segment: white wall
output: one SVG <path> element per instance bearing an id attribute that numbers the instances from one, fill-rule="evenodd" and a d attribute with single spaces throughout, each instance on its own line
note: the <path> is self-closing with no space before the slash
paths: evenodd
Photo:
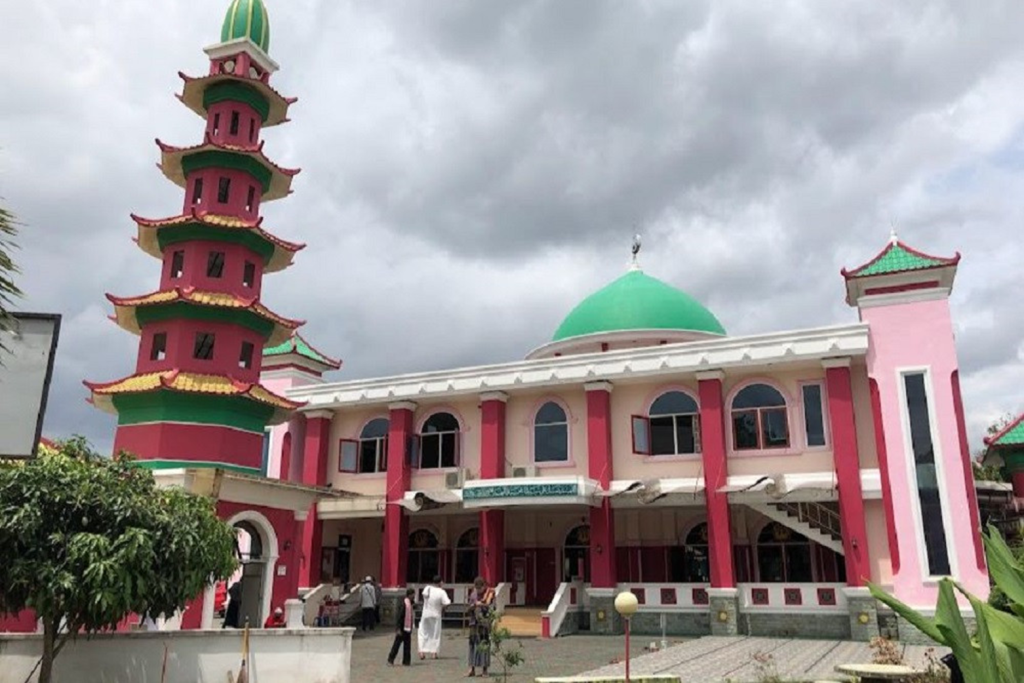
<path id="1" fill-rule="evenodd" d="M 114 633 L 83 637 L 69 643 L 55 660 L 54 683 L 139 683 L 160 681 L 165 646 L 168 650 L 166 683 L 222 683 L 237 676 L 241 660 L 242 630 L 195 631 Z M 349 683 L 352 628 L 330 629 L 279 629 L 250 631 L 250 680 L 257 683 Z M 38 659 L 42 649 L 42 637 L 34 634 L 0 635 L 0 683 L 23 683 Z"/>

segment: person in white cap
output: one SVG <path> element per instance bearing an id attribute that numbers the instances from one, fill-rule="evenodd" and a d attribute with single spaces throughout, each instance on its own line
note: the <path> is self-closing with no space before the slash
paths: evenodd
<path id="1" fill-rule="evenodd" d="M 375 629 L 376 619 L 376 589 L 371 576 L 366 576 L 360 588 L 360 604 L 362 612 L 362 631 L 371 631 Z"/>

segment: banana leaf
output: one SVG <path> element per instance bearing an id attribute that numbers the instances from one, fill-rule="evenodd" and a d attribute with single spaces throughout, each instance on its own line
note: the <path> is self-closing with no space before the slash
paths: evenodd
<path id="1" fill-rule="evenodd" d="M 1012 552 L 995 528 L 990 526 L 988 532 L 983 537 L 990 576 L 994 582 L 1005 594 L 1009 600 L 1019 606 L 1024 604 L 1024 574 Z M 1018 609 L 1013 610 L 1019 614 Z"/>
<path id="2" fill-rule="evenodd" d="M 960 613 L 960 609 L 956 599 L 952 583 L 949 579 L 944 579 L 939 582 L 939 593 L 936 609 L 935 623 L 938 630 L 943 634 L 945 643 L 952 650 L 967 683 L 998 683 L 999 679 L 989 676 L 986 665 L 977 651 Z M 992 651 L 990 639 L 986 636 L 991 656 L 990 663 L 994 670 L 994 651 Z"/>
<path id="3" fill-rule="evenodd" d="M 1010 664 L 1008 658 L 1000 657 L 992 639 L 985 612 L 980 601 L 972 595 L 965 593 L 970 601 L 974 610 L 976 621 L 978 643 L 980 651 L 978 655 L 978 667 L 979 683 L 1014 683 L 1015 679 L 1011 678 Z M 950 587 L 950 597 L 955 602 L 955 598 Z M 1000 655 L 1006 654 L 1000 650 Z M 959 623 L 963 623 L 961 618 Z"/>
<path id="4" fill-rule="evenodd" d="M 889 607 L 908 622 L 920 630 L 925 636 L 942 645 L 948 645 L 943 634 L 938 628 L 935 621 L 921 614 L 874 584 L 869 582 L 868 587 L 872 595 L 878 600 Z"/>

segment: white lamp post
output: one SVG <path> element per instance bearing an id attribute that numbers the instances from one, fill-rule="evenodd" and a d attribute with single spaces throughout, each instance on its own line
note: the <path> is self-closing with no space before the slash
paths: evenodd
<path id="1" fill-rule="evenodd" d="M 631 591 L 624 591 L 616 596 L 614 603 L 615 610 L 625 619 L 625 683 L 630 683 L 630 625 L 631 617 L 638 611 L 638 599 Z"/>

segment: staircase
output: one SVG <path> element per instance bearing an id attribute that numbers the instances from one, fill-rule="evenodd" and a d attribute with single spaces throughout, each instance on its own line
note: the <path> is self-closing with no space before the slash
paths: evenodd
<path id="1" fill-rule="evenodd" d="M 542 636 L 542 608 L 508 607 L 501 616 L 498 628 L 507 628 L 513 636 L 538 638 Z"/>
<path id="2" fill-rule="evenodd" d="M 843 546 L 840 519 L 838 513 L 829 507 L 820 503 L 810 502 L 780 502 L 776 503 L 749 505 L 752 509 L 777 522 L 828 548 L 841 555 L 845 554 Z"/>

